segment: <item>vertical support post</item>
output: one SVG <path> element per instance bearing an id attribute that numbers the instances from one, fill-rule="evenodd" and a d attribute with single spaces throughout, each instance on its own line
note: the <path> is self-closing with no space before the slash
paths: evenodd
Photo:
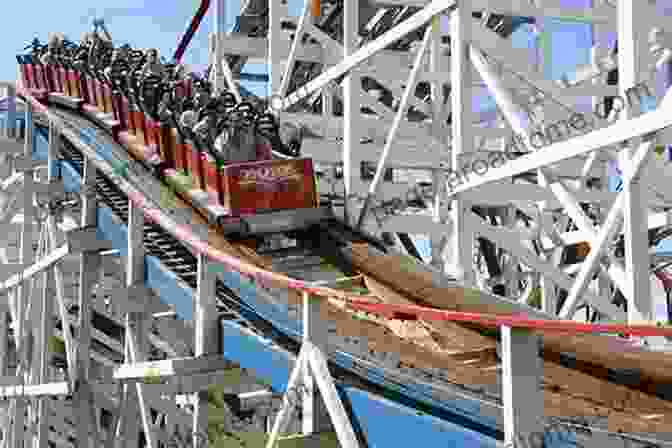
<path id="1" fill-rule="evenodd" d="M 40 341 L 39 339 L 40 354 L 38 378 L 38 382 L 42 384 L 49 381 L 48 373 L 50 356 L 49 343 L 49 338 L 51 334 L 51 324 L 53 315 L 52 302 L 53 298 L 50 294 L 50 287 L 52 282 L 53 276 L 52 270 L 49 268 L 44 271 L 44 282 L 41 300 L 40 315 Z M 49 427 L 48 422 L 49 398 L 39 397 L 37 448 L 47 448 L 49 440 Z"/>
<path id="2" fill-rule="evenodd" d="M 226 30 L 226 0 L 215 0 L 213 12 L 214 24 L 214 56 L 215 62 L 212 66 L 214 69 L 214 88 L 216 92 L 220 92 L 225 88 L 224 81 L 225 83 L 224 69 L 222 63 L 224 56 L 222 42 L 222 38 Z"/>
<path id="3" fill-rule="evenodd" d="M 325 406 L 314 379 L 311 368 L 310 363 L 307 361 L 304 365 L 302 375 L 303 390 L 302 403 L 302 431 L 304 435 L 309 435 L 318 432 L 325 426 L 329 425 L 329 421 Z M 325 327 L 326 323 L 320 320 L 320 301 L 315 298 L 311 299 L 310 293 L 304 291 L 302 296 L 303 300 L 303 342 L 304 346 L 312 346 L 326 354 L 328 339 L 328 334 Z"/>
<path id="4" fill-rule="evenodd" d="M 469 46 L 471 23 L 471 7 L 460 5 L 451 12 L 450 22 L 451 30 L 451 99 L 452 121 L 452 175 L 460 176 L 460 155 L 471 151 L 473 147 L 473 137 L 470 131 L 472 117 Z M 457 194 L 452 206 L 451 246 L 452 256 L 456 277 L 463 282 L 465 287 L 473 286 L 475 282 L 472 267 L 473 260 L 470 254 L 473 249 L 473 242 L 466 228 L 468 214 L 472 208 Z"/>
<path id="5" fill-rule="evenodd" d="M 201 253 L 198 257 L 198 272 L 196 297 L 194 306 L 195 330 L 195 356 L 212 355 L 218 353 L 219 345 L 219 336 L 215 292 L 215 283 L 216 277 L 206 255 Z M 208 413 L 207 390 L 202 390 L 194 394 L 193 437 L 194 448 L 207 446 L 207 440 L 202 440 L 201 434 L 207 434 Z M 230 431 L 233 428 L 225 428 Z"/>
<path id="6" fill-rule="evenodd" d="M 538 38 L 535 41 L 536 61 L 535 68 L 538 75 L 542 78 L 546 79 L 546 73 L 550 72 L 552 61 L 547 57 L 552 53 L 545 51 L 548 44 L 547 32 L 542 24 L 541 26 L 537 25 Z M 551 279 L 541 273 L 539 280 L 539 286 L 541 289 L 541 311 L 555 315 L 557 312 L 557 299 L 555 285 Z M 539 203 L 539 210 L 541 221 L 539 224 L 546 223 L 553 226 L 553 217 L 552 212 L 547 211 L 548 204 L 545 200 Z M 540 186 L 548 188 L 549 183 L 543 170 L 537 170 L 537 174 Z M 558 248 L 546 258 L 546 261 L 551 261 L 555 265 L 556 258 L 555 254 L 562 251 L 562 248 Z M 544 41 L 542 46 L 542 39 Z M 547 230 L 552 231 L 552 229 Z"/>
<path id="7" fill-rule="evenodd" d="M 130 288 L 137 280 L 144 281 L 144 247 L 142 243 L 144 234 L 144 216 L 142 212 L 133 202 L 129 200 L 128 224 L 127 229 L 128 234 L 127 247 L 128 251 L 126 261 L 126 287 Z M 126 446 L 137 446 L 139 437 L 140 425 L 138 418 L 138 398 L 136 389 L 132 383 L 126 382 L 123 386 L 123 398 L 120 403 L 118 424 L 118 429 L 115 438 L 123 437 Z M 124 363 L 131 363 L 132 359 L 130 338 L 131 332 L 142 329 L 137 328 L 137 315 L 126 312 L 125 323 Z"/>
<path id="8" fill-rule="evenodd" d="M 506 292 L 506 296 L 510 297 L 515 295 L 516 291 L 518 288 L 518 275 L 516 259 L 512 254 L 508 253 L 502 267 L 503 271 L 504 283 Z M 505 227 L 514 231 L 516 223 L 515 208 L 510 206 L 505 206 L 500 209 L 501 216 L 504 227 Z"/>
<path id="9" fill-rule="evenodd" d="M 437 79 L 430 84 L 432 108 L 432 133 L 435 139 L 441 140 L 441 146 L 438 151 L 448 151 L 448 143 L 445 137 L 445 113 L 443 87 L 443 81 Z M 443 67 L 441 56 L 441 16 L 437 15 L 432 20 L 432 38 L 429 53 L 430 58 L 429 67 L 430 74 L 442 73 Z M 442 222 L 442 199 L 445 193 L 445 174 L 443 170 L 433 170 L 432 175 L 433 193 L 433 203 L 432 220 L 436 223 Z M 446 238 L 445 235 L 432 234 L 430 238 L 431 256 L 431 265 L 444 271 L 443 251 Z"/>
<path id="10" fill-rule="evenodd" d="M 50 290 L 53 280 L 53 270 L 50 268 L 44 271 L 44 282 L 42 294 L 40 311 L 41 315 L 40 328 L 39 336 L 40 336 L 39 344 L 40 354 L 38 378 L 39 383 L 45 383 L 49 380 L 48 373 L 50 357 L 49 344 L 49 339 L 52 333 L 53 302 L 53 298 L 50 294 Z M 37 448 L 47 448 L 49 435 L 48 414 L 49 399 L 45 398 L 39 398 Z M 47 183 L 55 179 L 55 162 L 59 136 L 55 125 L 50 120 L 49 129 L 49 135 L 47 155 Z M 52 249 L 47 241 L 47 252 Z"/>
<path id="11" fill-rule="evenodd" d="M 7 365 L 8 357 L 7 359 L 8 349 L 8 333 L 9 327 L 8 323 L 9 313 L 7 304 L 3 303 L 0 307 L 0 376 L 7 376 Z M 5 303 L 8 299 L 7 294 L 3 294 L 2 299 Z M 4 434 L 7 428 L 3 428 L 0 433 Z"/>
<path id="12" fill-rule="evenodd" d="M 125 385 L 124 409 L 121 410 L 121 420 L 118 425 L 117 435 L 123 434 L 129 446 L 137 446 L 141 421 L 148 447 L 153 448 L 157 446 L 151 425 L 151 417 L 145 401 L 143 385 L 139 383 Z M 142 288 L 134 289 L 136 287 L 144 284 L 145 275 L 144 238 L 144 215 L 142 209 L 129 200 L 128 240 L 126 266 L 126 287 L 138 294 L 144 294 Z M 148 348 L 149 316 L 142 312 L 126 313 L 125 363 L 144 362 Z M 138 302 L 146 298 L 136 296 L 128 299 Z M 136 419 L 139 407 L 141 420 Z"/>
<path id="13" fill-rule="evenodd" d="M 555 315 L 557 312 L 557 298 L 555 285 L 550 278 L 541 273 L 539 277 L 539 286 L 541 290 L 541 311 Z M 535 41 L 535 48 L 536 58 L 535 71 L 540 78 L 546 78 L 547 68 L 550 68 L 552 61 L 546 59 L 546 55 L 541 40 L 546 39 L 543 25 L 535 24 L 537 32 L 537 38 Z M 541 219 L 539 225 L 543 227 L 541 234 L 543 237 L 545 223 L 552 225 L 553 221 L 552 212 L 548 211 L 548 207 L 547 201 L 541 201 L 538 205 Z M 543 187 L 549 187 L 549 183 L 542 169 L 537 171 L 539 185 Z M 552 254 L 545 258 L 546 261 L 553 262 L 555 258 Z M 543 20 L 539 17 L 537 21 Z"/>
<path id="14" fill-rule="evenodd" d="M 268 31 L 268 63 L 270 90 L 272 94 L 278 92 L 281 86 L 283 73 L 281 66 L 281 48 L 283 44 L 281 37 L 281 0 L 268 0 L 269 6 Z M 296 39 L 301 43 L 301 36 L 297 34 Z M 288 74 L 291 75 L 291 70 Z"/>
<path id="15" fill-rule="evenodd" d="M 334 116 L 334 92 L 332 88 L 327 87 L 323 90 L 322 95 L 322 107 L 323 129 L 323 134 L 326 139 L 333 137 L 330 132 L 330 124 Z"/>
<path id="16" fill-rule="evenodd" d="M 629 162 L 637 145 L 622 150 L 623 158 L 622 168 L 624 172 L 623 180 L 624 210 L 625 267 L 627 291 L 623 291 L 628 301 L 628 324 L 650 321 L 654 318 L 649 272 L 647 209 L 645 199 L 646 189 L 644 177 L 626 175 L 632 168 Z M 619 0 L 617 8 L 618 32 L 618 47 L 619 92 L 622 99 L 629 99 L 628 95 L 636 85 L 644 63 L 643 58 L 645 54 L 644 41 L 646 37 L 641 35 L 646 23 L 645 12 L 646 8 L 639 8 L 630 0 Z M 620 119 L 627 120 L 641 113 L 630 107 L 626 107 Z"/>
<path id="17" fill-rule="evenodd" d="M 606 56 L 606 50 L 601 44 L 602 37 L 606 28 L 600 24 L 591 24 L 592 43 L 591 54 L 591 61 L 594 66 Z M 602 272 L 598 277 L 596 283 L 596 296 L 601 297 L 609 297 L 610 278 Z M 599 178 L 599 191 L 608 192 L 609 170 L 606 165 L 603 170 L 601 170 Z M 599 214 L 599 223 L 603 223 L 608 212 L 605 207 L 600 207 Z M 604 99 L 599 96 L 592 97 L 592 105 L 594 111 Z M 596 77 L 592 84 L 599 85 L 605 81 L 606 75 Z M 590 3 L 593 9 L 600 8 L 600 0 L 591 0 Z M 596 158 L 600 153 L 595 153 Z M 584 189 L 589 186 L 583 185 Z"/>
<path id="18" fill-rule="evenodd" d="M 544 404 L 541 384 L 543 365 L 539 356 L 539 337 L 527 329 L 521 329 L 501 326 L 502 368 L 502 393 L 504 409 L 504 420 L 505 446 L 510 447 L 519 446 L 518 438 L 527 441 L 530 434 L 538 431 L 541 423 L 539 418 L 544 416 Z"/>
<path id="19" fill-rule="evenodd" d="M 329 139 L 333 138 L 330 124 L 334 117 L 334 102 L 335 90 L 333 85 L 327 85 L 322 91 L 322 107 L 323 129 L 323 134 L 324 138 Z M 314 15 L 317 6 L 318 11 L 321 12 L 321 7 L 320 0 L 306 0 L 306 3 L 303 17 L 299 24 L 297 31 L 305 28 L 304 27 L 302 21 L 305 21 L 311 23 L 315 22 L 318 17 Z M 313 11 L 312 17 L 308 15 L 308 1 L 312 2 L 311 4 Z M 290 57 L 294 56 L 293 53 Z M 315 3 L 319 4 L 316 6 Z"/>
<path id="20" fill-rule="evenodd" d="M 74 337 L 70 328 L 63 328 L 62 332 L 64 340 L 66 353 L 68 375 L 71 384 L 75 381 L 77 374 L 74 345 L 73 341 Z M 64 277 L 62 270 L 59 264 L 55 264 L 53 268 L 57 302 L 59 315 L 62 321 L 67 320 L 68 313 L 65 306 Z M 56 151 L 58 135 L 55 128 L 55 124 L 50 123 L 50 127 L 54 125 L 54 130 L 55 136 L 53 145 L 51 135 L 48 149 L 48 175 L 53 179 L 56 175 L 55 171 L 57 160 Z M 58 244 L 56 232 L 57 230 L 56 217 L 49 213 L 47 220 L 49 247 L 56 248 Z"/>
<path id="21" fill-rule="evenodd" d="M 7 305 L 9 297 L 6 292 L 1 299 L 3 302 L 0 306 L 0 376 L 6 376 L 7 372 L 8 350 L 9 310 Z M 7 128 L 7 137 L 14 137 L 18 136 L 16 115 L 15 90 L 10 86 L 7 93 L 8 97 Z M 0 428 L 0 434 L 2 437 L 2 444 L 3 448 L 8 448 L 7 440 L 9 437 L 10 429 L 9 418 L 4 421 L 7 423 L 4 428 Z M 7 172 L 3 170 L 3 174 L 11 175 L 11 166 Z M 4 156 L 4 162 L 8 163 L 10 157 Z M 10 409 L 7 406 L 7 411 Z M 19 76 L 17 79 L 21 79 Z"/>
<path id="22" fill-rule="evenodd" d="M 10 85 L 7 88 L 7 138 L 17 138 L 19 133 L 18 134 L 17 127 L 18 127 L 16 113 L 16 90 L 14 86 Z"/>
<path id="23" fill-rule="evenodd" d="M 7 376 L 7 371 L 8 333 L 9 328 L 8 323 L 8 313 L 6 304 L 3 303 L 0 307 L 0 376 Z M 0 429 L 0 435 L 3 439 L 0 443 L 0 448 L 10 448 L 6 441 L 8 440 L 11 428 L 9 416 L 10 407 L 5 402 L 0 410 L 0 422 L 4 423 Z M 1 300 L 7 300 L 6 294 Z"/>
<path id="24" fill-rule="evenodd" d="M 359 96 L 361 88 L 361 79 L 357 68 L 355 66 L 345 77 L 342 84 L 343 88 L 343 176 L 345 192 L 345 198 L 344 221 L 349 223 L 354 212 L 353 207 L 354 194 L 353 187 L 357 184 L 356 180 L 360 178 L 361 155 L 358 149 L 359 141 L 359 132 L 357 125 L 360 116 L 359 103 Z M 352 1 L 345 1 L 343 8 L 343 41 L 344 59 L 357 51 L 360 3 Z"/>
<path id="25" fill-rule="evenodd" d="M 85 251 L 80 256 L 79 301 L 78 299 L 79 315 L 78 341 L 76 361 L 77 365 L 77 378 L 73 399 L 75 407 L 77 426 L 76 433 L 78 442 L 84 446 L 91 446 L 92 442 L 89 437 L 89 431 L 94 432 L 94 441 L 97 430 L 91 406 L 92 394 L 89 383 L 91 365 L 90 358 L 91 336 L 91 322 L 92 314 L 90 297 L 93 287 L 98 279 L 98 273 L 102 259 L 98 252 Z M 81 191 L 82 199 L 81 227 L 95 227 L 97 223 L 97 203 L 95 193 L 95 186 L 97 171 L 91 159 L 86 158 L 84 162 L 84 172 Z"/>
<path id="26" fill-rule="evenodd" d="M 15 344 L 18 357 L 17 376 L 23 376 L 23 381 L 27 381 L 28 369 L 28 357 L 27 348 L 25 343 L 27 334 L 26 322 L 24 322 L 26 309 L 30 296 L 30 290 L 28 282 L 22 282 L 17 289 L 16 300 Z M 34 256 L 32 245 L 33 241 L 32 234 L 34 223 L 33 193 L 34 187 L 33 170 L 26 170 L 24 174 L 23 221 L 21 235 L 21 242 L 20 263 L 26 266 L 32 264 Z M 13 443 L 16 448 L 23 448 L 24 444 L 25 430 L 24 425 L 27 402 L 24 398 L 17 398 L 14 403 L 13 424 Z M 32 160 L 34 123 L 32 106 L 26 101 L 25 114 L 26 130 L 24 152 L 23 156 L 28 161 Z"/>

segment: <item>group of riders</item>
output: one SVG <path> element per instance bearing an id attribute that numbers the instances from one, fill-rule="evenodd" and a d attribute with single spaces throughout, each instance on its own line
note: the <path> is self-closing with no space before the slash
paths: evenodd
<path id="1" fill-rule="evenodd" d="M 290 124 L 279 125 L 276 117 L 269 111 L 266 99 L 252 98 L 239 101 L 234 93 L 225 88 L 215 92 L 213 84 L 209 79 L 210 69 L 202 76 L 190 72 L 184 64 L 163 61 L 157 49 L 138 50 L 127 44 L 115 47 L 108 33 L 102 34 L 94 31 L 83 35 L 80 43 L 71 42 L 58 33 L 50 35 L 47 45 L 42 45 L 36 38 L 29 47 L 31 63 L 56 66 L 75 71 L 108 86 L 113 96 L 124 96 L 132 110 L 140 111 L 156 122 L 174 127 L 185 141 L 190 141 L 198 151 L 207 152 L 218 162 L 240 162 L 254 160 L 256 156 L 256 147 L 261 138 L 275 151 L 291 157 L 299 156 L 302 137 L 301 129 Z"/>

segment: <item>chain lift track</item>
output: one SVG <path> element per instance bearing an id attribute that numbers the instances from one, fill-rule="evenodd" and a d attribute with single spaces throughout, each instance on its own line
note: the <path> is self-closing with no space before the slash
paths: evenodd
<path id="1" fill-rule="evenodd" d="M 224 29 L 225 0 L 214 0 L 209 71 L 200 79 L 178 62 L 211 2 L 203 1 L 172 62 L 162 63 L 156 50 L 115 49 L 102 20 L 80 45 L 53 34 L 45 47 L 35 40 L 19 58 L 19 92 L 26 117 L 15 129 L 13 84 L 8 85 L 7 134 L 0 142 L 5 165 L 0 197 L 0 225 L 9 237 L 0 255 L 4 268 L 0 322 L 2 447 L 49 446 L 205 446 L 205 431 L 216 430 L 221 443 L 242 443 L 241 430 L 264 432 L 268 448 L 289 432 L 302 432 L 306 440 L 330 430 L 345 448 L 424 439 L 441 443 L 519 446 L 610 446 L 621 441 L 638 446 L 666 446 L 671 443 L 669 320 L 672 276 L 668 254 L 653 252 L 671 234 L 667 159 L 672 47 L 659 1 L 635 6 L 628 0 L 594 0 L 575 10 L 551 0 L 520 4 L 432 0 L 306 1 L 301 17 L 291 18 L 283 1 L 244 1 L 232 33 Z M 589 63 L 553 82 L 543 77 L 553 55 L 544 51 L 544 16 L 591 25 L 595 46 Z M 261 61 L 268 63 L 268 97 L 256 98 L 239 85 L 246 64 Z M 239 367 L 221 355 L 274 380 L 263 387 L 249 374 L 220 396 L 210 388 Z M 511 35 L 528 26 L 541 36 L 532 65 L 529 51 L 512 47 Z M 428 235 L 433 251 L 426 266 L 411 235 Z M 47 162 L 59 161 L 57 171 L 34 159 L 39 139 L 47 140 Z M 608 173 L 616 165 L 622 180 L 617 192 L 607 190 Z M 495 107 L 471 111 L 472 96 L 493 98 Z M 379 424 L 372 409 L 385 409 L 389 424 Z M 117 226 L 125 229 L 120 249 Z M 616 42 L 603 38 L 615 30 Z"/>

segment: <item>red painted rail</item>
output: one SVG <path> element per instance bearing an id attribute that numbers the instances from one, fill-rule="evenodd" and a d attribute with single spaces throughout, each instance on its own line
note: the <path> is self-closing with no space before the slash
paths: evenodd
<path id="1" fill-rule="evenodd" d="M 201 3 L 188 28 L 185 34 L 181 39 L 177 49 L 174 54 L 173 58 L 176 63 L 179 63 L 193 37 L 209 8 L 210 4 L 210 0 L 201 0 Z"/>
<path id="2" fill-rule="evenodd" d="M 391 319 L 406 320 L 419 320 L 468 322 L 490 327 L 506 326 L 518 328 L 526 328 L 546 332 L 594 333 L 606 333 L 623 334 L 635 336 L 672 336 L 672 327 L 660 327 L 653 325 L 596 324 L 575 322 L 568 320 L 557 320 L 531 319 L 523 315 L 499 315 L 449 311 L 410 305 L 377 304 L 362 300 L 352 299 L 346 301 L 347 306 L 352 309 L 381 315 Z"/>
<path id="3" fill-rule="evenodd" d="M 223 264 L 226 268 L 236 271 L 260 284 L 276 287 L 280 286 L 302 291 L 311 295 L 339 299 L 351 309 L 373 313 L 400 320 L 435 320 L 466 322 L 492 327 L 504 326 L 533 329 L 541 332 L 598 333 L 622 334 L 636 336 L 672 336 L 672 327 L 660 327 L 653 325 L 594 324 L 562 320 L 529 319 L 526 314 L 512 315 L 498 315 L 449 311 L 418 306 L 381 304 L 371 302 L 375 297 L 355 294 L 346 291 L 315 285 L 310 282 L 290 278 L 284 275 L 263 269 L 225 253 L 196 236 L 190 229 L 178 225 L 158 209 L 151 207 L 143 195 L 133 188 L 122 184 L 120 188 L 143 212 L 148 219 L 158 224 L 179 240 L 190 246 L 198 253 L 202 253 Z M 24 96 L 37 110 L 49 113 L 46 106 L 37 101 L 29 89 L 24 88 L 18 80 L 17 85 L 17 93 Z"/>

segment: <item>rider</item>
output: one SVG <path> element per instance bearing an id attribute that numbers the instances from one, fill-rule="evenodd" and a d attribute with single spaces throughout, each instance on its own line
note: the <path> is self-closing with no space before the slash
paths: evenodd
<path id="1" fill-rule="evenodd" d="M 40 61 L 45 67 L 49 66 L 53 67 L 51 71 L 47 71 L 47 79 L 49 90 L 53 92 L 57 91 L 57 85 L 54 71 L 55 67 L 59 60 L 58 58 L 61 45 L 62 37 L 56 33 L 51 33 L 48 40 L 47 52 L 41 56 Z"/>

